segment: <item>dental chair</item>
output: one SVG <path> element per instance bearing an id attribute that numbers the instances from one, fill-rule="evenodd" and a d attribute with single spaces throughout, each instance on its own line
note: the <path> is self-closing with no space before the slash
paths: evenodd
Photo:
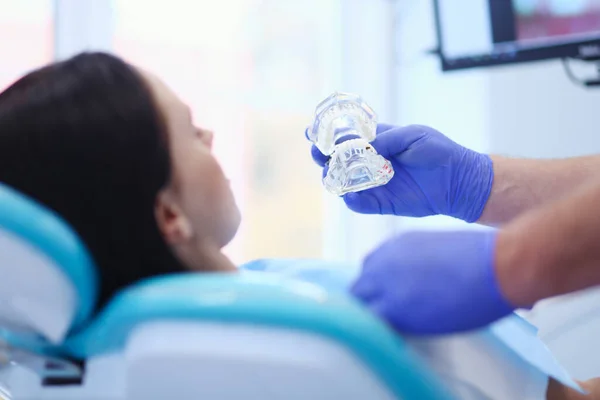
<path id="1" fill-rule="evenodd" d="M 315 400 L 452 399 L 450 393 L 437 377 L 401 339 L 347 296 L 328 292 L 315 285 L 283 277 L 254 274 L 190 274 L 159 277 L 140 282 L 120 292 L 100 312 L 95 312 L 98 283 L 93 261 L 76 234 L 54 213 L 6 186 L 0 185 L 0 398 L 21 399 L 91 400 L 134 399 L 258 399 Z"/>

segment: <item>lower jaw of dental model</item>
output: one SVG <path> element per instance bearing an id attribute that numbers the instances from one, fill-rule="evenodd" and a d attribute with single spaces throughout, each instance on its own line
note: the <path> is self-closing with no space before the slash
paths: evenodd
<path id="1" fill-rule="evenodd" d="M 351 139 L 336 146 L 330 160 L 328 172 L 323 180 L 324 185 L 327 190 L 332 193 L 339 196 L 352 192 L 357 192 L 387 184 L 394 175 L 394 171 L 390 162 L 377 153 L 370 143 L 364 139 Z"/>

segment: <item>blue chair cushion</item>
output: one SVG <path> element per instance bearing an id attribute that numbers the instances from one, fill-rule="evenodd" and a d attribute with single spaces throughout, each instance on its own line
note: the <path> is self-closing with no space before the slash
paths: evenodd
<path id="1" fill-rule="evenodd" d="M 319 286 L 275 274 L 193 274 L 189 273 L 152 278 L 123 291 L 113 299 L 88 328 L 68 339 L 63 349 L 74 357 L 85 358 L 121 350 L 133 329 L 140 324 L 157 319 L 194 320 L 258 324 L 288 328 L 315 333 L 334 340 L 352 351 L 385 383 L 392 393 L 400 398 L 437 399 L 448 399 L 453 398 L 432 373 L 418 359 L 397 335 L 347 295 L 334 291 L 330 292 Z"/>
<path id="2" fill-rule="evenodd" d="M 72 229 L 55 213 L 32 199 L 5 185 L 0 183 L 0 227 L 30 243 L 55 262 L 66 276 L 74 285 L 79 302 L 71 330 L 79 328 L 88 320 L 94 309 L 97 300 L 98 290 L 97 276 L 93 261 L 86 248 Z"/>

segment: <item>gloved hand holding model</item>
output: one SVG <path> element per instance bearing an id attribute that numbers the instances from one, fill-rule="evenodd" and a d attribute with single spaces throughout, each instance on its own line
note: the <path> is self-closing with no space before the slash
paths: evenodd
<path id="1" fill-rule="evenodd" d="M 493 176 L 492 162 L 489 156 L 468 149 L 454 142 L 436 130 L 423 126 L 396 127 L 388 125 L 378 124 L 376 139 L 371 143 L 379 155 L 391 161 L 395 174 L 388 184 L 363 191 L 344 194 L 344 200 L 349 208 L 354 211 L 367 214 L 388 214 L 417 217 L 441 214 L 455 217 L 468 222 L 478 221 L 491 191 Z M 319 165 L 326 166 L 328 159 L 313 145 L 312 156 Z"/>

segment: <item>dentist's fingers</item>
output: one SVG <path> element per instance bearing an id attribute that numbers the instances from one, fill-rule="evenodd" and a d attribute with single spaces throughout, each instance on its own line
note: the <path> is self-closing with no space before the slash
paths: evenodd
<path id="1" fill-rule="evenodd" d="M 325 155 L 314 145 L 312 145 L 311 151 L 311 155 L 313 159 L 319 166 L 323 167 L 328 162 L 329 158 L 329 157 Z"/>

